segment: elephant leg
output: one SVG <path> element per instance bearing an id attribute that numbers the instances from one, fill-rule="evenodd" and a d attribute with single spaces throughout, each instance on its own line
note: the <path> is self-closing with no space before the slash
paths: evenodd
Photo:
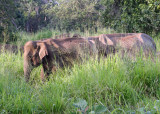
<path id="1" fill-rule="evenodd" d="M 42 67 L 41 69 L 41 75 L 40 73 L 41 77 L 41 79 L 44 83 L 44 71 Z"/>
<path id="2" fill-rule="evenodd" d="M 52 68 L 52 72 L 56 72 L 56 66 L 53 66 Z"/>
<path id="3" fill-rule="evenodd" d="M 41 71 L 41 75 L 40 73 L 42 82 L 45 82 L 47 78 L 48 81 L 49 79 L 49 77 L 50 71 L 46 70 L 45 71 L 42 67 Z"/>
<path id="4" fill-rule="evenodd" d="M 101 58 L 104 58 L 104 53 L 100 52 L 98 55 L 98 62 L 100 62 Z"/>
<path id="5" fill-rule="evenodd" d="M 46 79 L 49 80 L 49 76 L 51 73 L 56 71 L 56 66 L 54 64 L 52 67 L 46 66 L 48 65 L 43 65 L 43 68 L 41 70 L 41 79 L 44 83 L 46 80 Z"/>
<path id="6" fill-rule="evenodd" d="M 51 74 L 51 70 L 43 69 L 41 69 L 41 79 L 44 83 L 46 80 L 49 80 L 49 75 Z"/>
<path id="7" fill-rule="evenodd" d="M 43 68 L 41 70 L 41 75 L 40 73 L 42 82 L 45 82 L 46 80 L 47 77 L 48 79 L 49 71 L 48 65 L 44 64 L 43 63 Z"/>

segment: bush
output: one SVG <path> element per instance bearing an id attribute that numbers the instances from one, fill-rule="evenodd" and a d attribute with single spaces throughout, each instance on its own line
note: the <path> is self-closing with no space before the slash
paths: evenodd
<path id="1" fill-rule="evenodd" d="M 108 0 L 106 2 L 105 1 L 106 9 L 103 15 L 105 25 L 109 26 L 117 30 L 118 31 L 122 32 L 123 29 L 126 32 L 142 32 L 150 34 L 153 32 L 157 34 L 160 30 L 160 14 L 159 16 L 160 10 L 160 2 L 155 0 L 128 0 L 118 1 Z"/>

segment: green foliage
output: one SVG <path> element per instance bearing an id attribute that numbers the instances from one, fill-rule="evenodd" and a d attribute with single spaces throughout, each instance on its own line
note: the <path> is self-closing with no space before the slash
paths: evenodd
<path id="1" fill-rule="evenodd" d="M 43 29 L 35 33 L 29 33 L 21 31 L 22 32 L 18 32 L 17 37 L 18 35 L 18 38 L 16 42 L 17 45 L 24 45 L 27 41 L 31 40 L 35 41 L 33 40 L 39 40 L 47 38 L 53 38 L 57 35 L 67 34 L 66 33 L 66 31 L 60 32 L 59 30 L 51 29 Z M 82 37 L 86 37 L 94 35 L 92 34 L 94 33 L 95 36 L 100 34 L 109 33 L 107 34 L 114 33 L 116 32 L 112 29 L 98 29 L 97 32 L 95 32 L 91 33 L 90 32 L 86 30 L 85 32 L 76 31 L 72 31 L 70 32 L 70 36 L 73 36 L 73 34 L 77 33 L 81 35 Z"/>
<path id="2" fill-rule="evenodd" d="M 60 69 L 55 73 L 50 75 L 50 80 L 44 83 L 41 82 L 40 77 L 40 72 L 41 66 L 37 68 L 32 72 L 31 77 L 30 83 L 26 83 L 24 80 L 23 71 L 23 57 L 21 57 L 21 54 L 16 55 L 7 53 L 2 53 L 0 56 L 0 110 L 1 113 L 65 113 L 67 114 L 76 112 L 85 113 L 85 112 L 90 113 L 150 113 L 159 113 L 160 111 L 159 97 L 160 93 L 159 91 L 160 81 L 159 79 L 160 71 L 159 72 L 160 63 L 159 59 L 155 59 L 155 62 L 149 59 L 144 61 L 140 56 L 136 61 L 132 61 L 127 59 L 121 59 L 117 54 L 115 57 L 105 58 L 101 58 L 100 62 L 91 59 L 82 64 L 76 64 L 71 68 Z"/>
<path id="3" fill-rule="evenodd" d="M 33 40 L 39 40 L 47 38 L 51 38 L 52 37 L 56 34 L 57 35 L 59 31 L 53 30 L 40 30 L 42 31 L 38 31 L 37 33 L 32 33 L 28 34 L 27 32 L 19 32 L 18 35 L 20 37 L 17 41 L 16 43 L 19 45 L 20 43 L 20 45 L 24 45 L 27 41 L 31 40 L 35 41 Z"/>
<path id="4" fill-rule="evenodd" d="M 46 29 L 51 29 L 68 32 L 75 31 L 85 32 L 88 31 L 93 33 L 98 32 L 98 28 L 104 28 L 105 25 L 107 28 L 111 28 L 118 32 L 142 32 L 155 35 L 158 35 L 160 30 L 160 2 L 156 0 L 121 0 L 123 1 L 117 0 L 67 0 L 69 1 L 63 0 L 17 0 L 1 0 L 0 3 L 0 42 L 5 42 L 16 41 L 19 37 L 16 32 L 19 31 L 24 31 L 34 33 L 41 30 Z"/>
<path id="5" fill-rule="evenodd" d="M 62 0 L 58 0 L 59 4 L 52 8 L 52 10 L 48 10 L 48 15 L 54 15 L 54 18 L 52 18 L 52 25 L 58 29 L 61 30 L 71 31 L 72 30 L 76 30 L 80 29 L 81 32 L 84 32 L 84 30 L 92 29 L 93 32 L 97 27 L 101 26 L 99 21 L 100 17 L 100 9 L 98 9 L 100 6 L 100 4 L 98 0 L 94 0 L 90 1 L 86 0 L 72 0 L 68 1 Z"/>
<path id="6" fill-rule="evenodd" d="M 68 1 L 62 0 L 55 1 L 53 0 L 47 1 L 49 0 L 30 0 L 32 1 L 26 0 L 16 1 L 17 6 L 16 17 L 15 17 L 17 25 L 18 25 L 21 30 L 24 30 L 28 32 L 35 32 L 45 27 L 47 27 L 60 30 L 60 31 L 64 31 L 64 30 L 68 32 L 74 30 L 78 30 L 82 32 L 86 30 L 97 31 L 98 27 L 102 27 L 100 20 L 101 15 L 100 14 L 101 9 L 102 5 L 101 5 L 99 0 L 94 0 L 90 1 L 86 0 L 77 0 L 79 1 L 72 0 Z"/>
<path id="7" fill-rule="evenodd" d="M 16 32 L 13 30 L 15 28 L 12 26 L 7 25 L 9 24 L 5 24 L 5 27 L 1 26 L 0 27 L 0 42 L 7 43 L 13 41 L 11 42 L 17 41 L 17 37 L 18 37 Z"/>
<path id="8" fill-rule="evenodd" d="M 87 107 L 87 103 L 86 100 L 80 99 L 79 98 L 77 102 L 73 104 L 74 106 L 80 109 L 80 110 L 77 111 L 83 114 L 89 113 L 94 114 L 99 114 L 103 113 L 107 111 L 107 108 L 105 106 L 101 105 L 96 105 L 92 106 L 92 109 L 89 109 L 88 105 Z"/>
<path id="9" fill-rule="evenodd" d="M 26 0 L 22 0 L 18 2 L 18 10 L 17 15 L 19 15 L 19 17 L 16 17 L 22 20 L 18 20 L 19 25 L 19 27 L 20 25 L 22 30 L 26 30 L 28 32 L 35 32 L 40 29 L 42 29 L 42 28 L 47 26 L 48 23 L 49 25 L 50 20 L 46 13 L 46 10 L 48 10 L 52 7 L 54 6 L 54 0 L 51 0 L 51 2 L 47 1 L 49 0 L 42 1 L 44 0 L 30 0 L 32 1 Z"/>
<path id="10" fill-rule="evenodd" d="M 73 104 L 75 107 L 80 108 L 80 112 L 81 110 L 84 114 L 87 110 L 86 111 L 87 105 L 87 104 L 86 100 L 80 99 L 79 98 L 77 102 Z"/>
<path id="11" fill-rule="evenodd" d="M 16 10 L 15 2 L 12 0 L 1 0 L 0 3 L 0 42 L 4 42 L 7 43 L 5 42 L 15 41 L 17 40 L 17 36 L 15 32 L 16 27 L 13 26 L 16 26 L 14 19 Z"/>
<path id="12" fill-rule="evenodd" d="M 117 30 L 121 31 L 122 29 L 126 31 L 127 32 L 139 32 L 150 33 L 151 35 L 152 31 L 154 33 L 158 33 L 160 29 L 160 7 L 160 2 L 156 0 L 125 0 L 121 1 L 111 0 L 107 0 L 105 4 L 106 5 L 106 9 L 103 15 L 104 17 L 104 23 L 108 26 L 115 28 Z"/>

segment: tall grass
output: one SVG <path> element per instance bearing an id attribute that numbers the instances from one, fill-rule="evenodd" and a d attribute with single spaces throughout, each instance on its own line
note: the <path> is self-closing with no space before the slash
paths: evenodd
<path id="1" fill-rule="evenodd" d="M 92 110 L 92 106 L 99 104 L 107 107 L 107 113 L 160 113 L 160 103 L 159 99 L 160 95 L 160 69 L 160 61 L 156 57 L 154 61 L 149 59 L 145 60 L 140 57 L 137 58 L 137 60 L 121 59 L 118 55 L 111 57 L 105 58 L 101 58 L 99 62 L 96 60 L 91 59 L 87 61 L 82 64 L 74 64 L 73 68 L 58 69 L 57 72 L 50 75 L 50 80 L 42 83 L 40 79 L 40 70 L 42 66 L 36 68 L 32 71 L 29 84 L 24 81 L 23 66 L 23 57 L 20 53 L 16 55 L 8 53 L 2 53 L 0 56 L 0 113 L 63 113 L 67 114 L 74 113 L 78 113 L 78 109 L 73 105 L 78 99 L 82 99 L 86 100 L 88 108 Z M 29 40 L 37 40 L 46 37 L 52 37 L 61 33 L 59 32 L 49 30 L 51 31 L 42 31 L 36 34 L 30 34 L 22 33 L 20 42 L 23 44 Z M 87 32 L 84 34 L 79 33 L 83 36 L 90 36 Z M 110 31 L 103 30 L 100 32 L 106 33 L 110 33 Z M 158 45 L 160 40 L 155 40 Z M 159 51 L 159 45 L 157 47 Z"/>
<path id="2" fill-rule="evenodd" d="M 53 38 L 57 35 L 59 35 L 67 33 L 66 31 L 61 31 L 61 32 L 57 30 L 52 29 L 48 30 L 49 29 L 45 29 L 40 31 L 39 31 L 36 33 L 31 33 L 21 32 L 17 33 L 20 35 L 18 35 L 19 37 L 17 42 L 15 43 L 18 45 L 24 45 L 27 41 L 32 40 L 34 41 L 37 40 L 48 38 Z M 90 33 L 90 32 L 86 30 L 85 32 L 74 31 L 70 31 L 71 38 L 73 35 L 73 34 L 77 34 L 81 35 L 81 37 L 95 36 L 101 34 L 105 34 L 103 33 L 107 34 L 111 33 L 115 33 L 116 32 L 112 29 L 108 28 L 109 29 L 98 29 L 98 32 L 96 33 Z"/>
<path id="3" fill-rule="evenodd" d="M 30 83 L 25 83 L 23 75 L 23 61 L 21 55 L 17 55 L 6 53 L 0 55 L 0 94 L 0 112 L 3 113 L 67 113 L 77 112 L 77 109 L 72 105 L 79 98 L 86 100 L 90 108 L 96 104 L 100 104 L 106 106 L 109 112 L 113 112 L 120 113 L 129 111 L 130 112 L 136 112 L 144 108 L 144 111 L 154 111 L 159 112 L 159 105 L 157 105 L 160 94 L 160 82 L 159 78 L 160 74 L 159 67 L 160 69 L 160 61 L 157 59 L 155 63 L 151 60 L 143 60 L 142 58 L 138 58 L 136 61 L 126 60 L 128 59 L 123 60 L 117 55 L 111 58 L 101 58 L 100 62 L 94 60 L 90 60 L 82 64 L 76 64 L 71 68 L 60 69 L 55 73 L 50 76 L 50 80 L 43 84 L 40 80 L 40 70 L 41 66 L 33 71 L 31 75 Z M 158 106 L 156 111 L 155 106 Z"/>

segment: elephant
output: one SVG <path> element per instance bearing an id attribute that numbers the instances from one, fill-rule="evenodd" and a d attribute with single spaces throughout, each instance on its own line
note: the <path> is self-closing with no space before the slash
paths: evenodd
<path id="1" fill-rule="evenodd" d="M 156 45 L 153 39 L 148 35 L 144 33 L 118 33 L 116 34 L 102 34 L 98 36 L 90 37 L 88 37 L 88 40 L 90 40 L 94 41 L 98 50 L 98 53 L 103 55 L 106 56 L 110 54 L 111 53 L 121 52 L 122 56 L 123 58 L 125 53 L 130 56 L 135 56 L 138 52 L 142 52 L 143 54 L 143 55 L 147 56 L 152 55 L 156 53 Z"/>
<path id="2" fill-rule="evenodd" d="M 50 38 L 48 39 L 33 41 L 29 41 L 25 43 L 24 48 L 24 74 L 26 82 L 28 82 L 30 77 L 30 74 L 33 69 L 33 68 L 37 67 L 42 64 L 41 77 L 41 79 L 44 83 L 45 79 L 49 79 L 48 77 L 51 72 L 55 72 L 57 69 L 58 68 L 64 68 L 65 66 L 69 67 L 73 65 L 73 62 L 82 62 L 90 56 L 93 56 L 97 52 L 94 44 L 83 38 L 71 38 L 53 39 Z"/>
<path id="3" fill-rule="evenodd" d="M 101 34 L 100 36 L 93 36 L 86 38 L 89 40 L 87 41 L 92 41 L 92 43 L 94 43 L 96 48 L 98 51 L 98 57 L 100 60 L 100 57 L 107 57 L 107 55 L 109 55 L 111 53 L 115 53 L 115 47 L 110 45 L 110 46 L 106 44 L 106 39 L 102 37 L 101 38 Z"/>
<path id="4" fill-rule="evenodd" d="M 20 47 L 16 45 L 10 44 L 0 44 L 0 51 L 3 52 L 8 52 L 12 53 L 17 54 L 20 49 L 21 54 L 22 52 L 23 54 L 23 46 L 20 46 Z"/>

